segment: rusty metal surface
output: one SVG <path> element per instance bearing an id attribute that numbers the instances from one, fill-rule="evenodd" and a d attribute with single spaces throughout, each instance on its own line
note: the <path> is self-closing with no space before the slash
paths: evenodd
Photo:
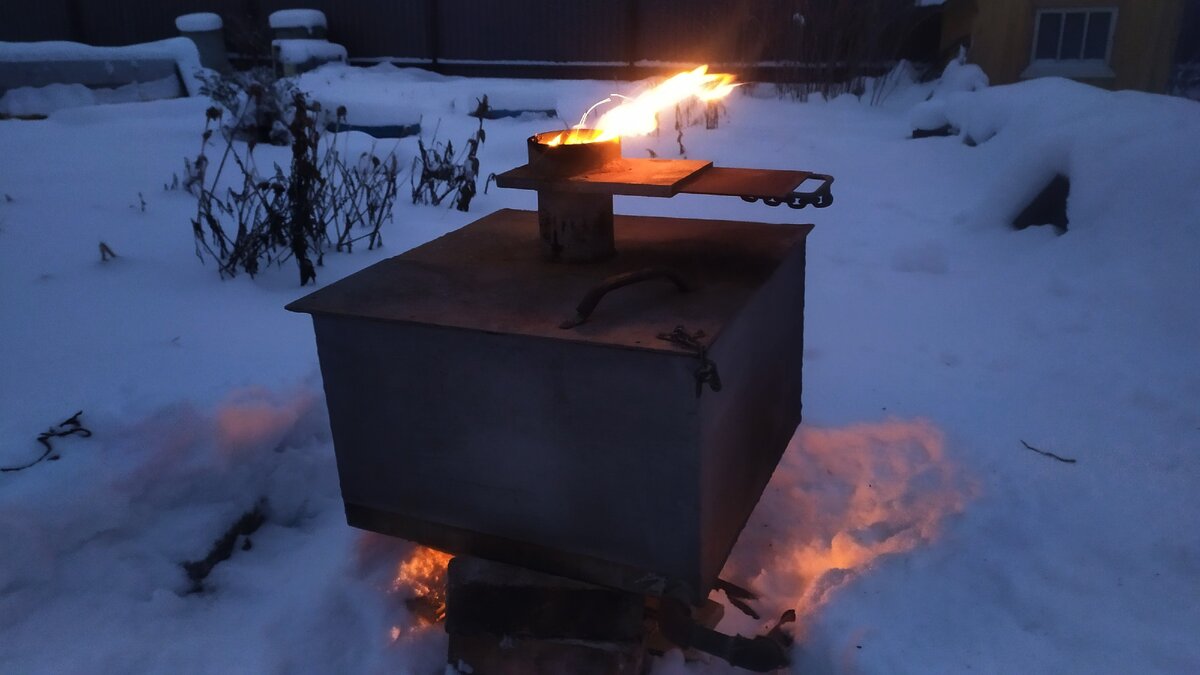
<path id="1" fill-rule="evenodd" d="M 549 179 L 527 165 L 515 168 L 496 176 L 496 184 L 500 187 L 508 188 L 656 197 L 670 197 L 678 193 L 681 185 L 689 178 L 712 166 L 712 161 L 693 160 L 623 158 L 597 170 L 562 179 Z"/>
<path id="2" fill-rule="evenodd" d="M 612 257 L 615 253 L 613 196 L 605 194 L 589 194 L 558 192 L 542 190 L 537 192 L 539 233 L 542 256 L 545 260 L 572 263 L 592 263 Z"/>
<path id="3" fill-rule="evenodd" d="M 679 192 L 684 193 L 762 198 L 785 198 L 790 194 L 810 176 L 810 172 L 785 170 L 714 167 L 693 176 L 680 187 Z"/>
<path id="4" fill-rule="evenodd" d="M 576 263 L 595 262 L 611 257 L 615 252 L 613 222 L 613 195 L 538 190 L 538 216 L 543 255 L 548 260 Z M 553 131 L 534 135 L 527 139 L 528 168 L 548 179 L 555 180 L 598 170 L 607 165 L 621 160 L 621 144 L 619 136 L 610 140 L 573 144 L 549 145 L 549 141 L 567 132 Z M 590 138 L 598 137 L 596 130 L 580 130 Z"/>
<path id="5" fill-rule="evenodd" d="M 604 141 L 592 141 L 584 143 L 549 145 L 552 139 L 572 132 L 559 130 L 536 134 L 527 139 L 527 167 L 536 173 L 548 178 L 558 178 L 598 171 L 608 164 L 622 161 L 620 136 Z M 576 130 L 586 138 L 595 138 L 600 133 L 595 130 Z"/>
<path id="6" fill-rule="evenodd" d="M 674 351 L 673 345 L 654 338 L 656 334 L 680 324 L 705 332 L 712 341 L 798 242 L 802 242 L 812 226 L 753 224 L 739 222 L 630 216 L 614 216 L 618 254 L 604 261 L 585 265 L 548 264 L 535 244 L 539 236 L 537 213 L 504 209 L 406 253 L 381 262 L 288 305 L 292 311 L 412 323 L 592 343 L 651 351 Z M 559 327 L 590 290 L 608 277 L 649 267 L 669 267 L 697 287 L 685 294 L 666 284 L 643 284 L 627 287 L 610 294 L 586 323 L 566 332 Z"/>

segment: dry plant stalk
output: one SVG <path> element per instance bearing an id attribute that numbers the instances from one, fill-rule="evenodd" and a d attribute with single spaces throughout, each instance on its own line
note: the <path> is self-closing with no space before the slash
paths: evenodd
<path id="1" fill-rule="evenodd" d="M 322 112 L 319 103 L 310 102 L 304 93 L 294 92 L 287 130 L 293 157 L 288 173 L 275 163 L 272 174 L 261 176 L 254 158 L 255 141 L 248 142 L 243 152 L 236 146 L 233 133 L 223 133 L 224 148 L 213 172 L 206 152 L 223 113 L 217 106 L 208 108 L 200 153 L 194 161 L 185 160 L 185 178 L 181 186 L 198 197 L 197 214 L 192 223 L 198 258 L 216 260 L 221 278 L 232 277 L 243 271 L 253 277 L 266 264 L 282 265 L 293 258 L 298 266 L 301 285 L 314 281 L 327 249 L 351 252 L 356 242 L 366 239 L 369 250 L 382 244 L 380 227 L 391 218 L 397 191 L 399 168 L 394 152 L 381 158 L 373 152 L 362 153 L 354 166 L 346 162 L 347 147 L 338 148 L 332 138 L 323 144 L 318 123 Z M 232 167 L 240 173 L 240 189 L 223 185 L 222 174 Z M 337 109 L 337 128 L 345 122 L 345 107 Z"/>

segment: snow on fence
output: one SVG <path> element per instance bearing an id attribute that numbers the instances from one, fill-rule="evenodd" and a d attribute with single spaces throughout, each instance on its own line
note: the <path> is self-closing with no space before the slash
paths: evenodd
<path id="1" fill-rule="evenodd" d="M 149 43 L 117 47 L 99 47 L 71 42 L 38 42 L 20 43 L 0 42 L 0 94 L 15 90 L 27 90 L 47 87 L 51 85 L 77 85 L 95 90 L 102 103 L 105 96 L 101 90 L 126 90 L 131 86 L 136 90 L 134 100 L 199 94 L 200 83 L 195 74 L 202 68 L 196 45 L 190 39 L 179 37 Z M 62 99 L 64 88 L 60 86 L 51 98 Z M 78 99 L 82 92 L 76 87 L 71 97 Z M 21 96 L 28 100 L 31 92 L 23 91 Z"/>

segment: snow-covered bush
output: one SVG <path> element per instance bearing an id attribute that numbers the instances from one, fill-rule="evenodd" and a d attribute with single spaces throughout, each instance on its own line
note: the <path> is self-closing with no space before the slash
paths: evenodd
<path id="1" fill-rule="evenodd" d="M 947 118 L 946 107 L 948 99 L 959 93 L 978 91 L 987 88 L 990 84 L 988 76 L 978 65 L 968 63 L 965 51 L 960 51 L 959 56 L 948 64 L 926 100 L 912 109 L 909 116 L 909 122 L 913 129 L 927 132 L 940 129 L 952 130 L 952 126 Z"/>
<path id="2" fill-rule="evenodd" d="M 223 116 L 223 126 L 226 132 L 239 140 L 278 145 L 288 145 L 291 141 L 288 125 L 291 121 L 293 103 L 297 90 L 293 80 L 278 77 L 272 68 L 260 67 L 244 71 L 222 74 L 215 71 L 207 71 L 197 75 L 201 82 L 200 93 L 208 96 L 228 113 Z"/>
<path id="3" fill-rule="evenodd" d="M 231 133 L 224 134 L 225 144 L 214 170 L 206 151 L 223 114 L 216 106 L 208 108 L 200 155 L 187 165 L 189 174 L 183 186 L 198 196 L 197 215 L 192 221 L 197 257 L 217 260 L 220 277 L 235 277 L 240 270 L 254 277 L 264 264 L 282 264 L 293 258 L 299 269 L 301 286 L 314 279 L 327 249 L 350 252 L 355 242 L 367 238 L 369 250 L 381 244 L 380 227 L 390 218 L 397 193 L 398 161 L 393 153 L 382 157 L 365 152 L 351 165 L 331 138 L 322 145 L 319 127 L 321 107 L 299 92 L 293 94 L 291 116 L 288 128 L 293 158 L 289 173 L 276 164 L 271 175 L 260 175 L 254 159 L 254 142 L 248 143 L 242 152 Z M 239 190 L 222 181 L 222 172 L 232 166 L 241 173 Z M 344 122 L 345 108 L 338 108 L 337 119 Z"/>
<path id="4" fill-rule="evenodd" d="M 439 205 L 448 197 L 453 195 L 453 205 L 459 211 L 468 212 L 471 201 L 477 192 L 476 182 L 480 165 L 477 155 L 480 146 L 486 139 L 483 122 L 489 109 L 488 98 L 484 95 L 471 115 L 479 119 L 479 129 L 467 139 L 467 152 L 461 157 L 457 156 L 452 142 L 442 143 L 433 138 L 428 147 L 422 138 L 418 140 L 418 156 L 414 158 L 410 177 L 412 204 L 424 204 Z"/>

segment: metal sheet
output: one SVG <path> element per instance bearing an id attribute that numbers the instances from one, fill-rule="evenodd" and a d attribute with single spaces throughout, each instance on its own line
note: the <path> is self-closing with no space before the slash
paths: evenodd
<path id="1" fill-rule="evenodd" d="M 658 197 L 670 197 L 678 193 L 680 186 L 689 178 L 711 166 L 712 161 L 663 159 L 622 158 L 619 162 L 610 163 L 602 169 L 562 179 L 549 179 L 525 165 L 497 175 L 496 184 L 500 187 L 508 188 Z"/>
<path id="2" fill-rule="evenodd" d="M 812 174 L 802 171 L 714 167 L 693 176 L 679 187 L 678 192 L 683 193 L 781 199 L 786 198 Z"/>
<path id="3" fill-rule="evenodd" d="M 406 253 L 381 262 L 288 305 L 292 311 L 414 323 L 609 345 L 650 351 L 673 351 L 672 345 L 653 339 L 654 333 L 681 324 L 715 338 L 790 251 L 811 229 L 811 225 L 787 225 L 631 216 L 614 216 L 617 255 L 605 261 L 582 265 L 553 264 L 542 260 L 536 212 L 504 209 Z M 606 296 L 589 322 L 570 331 L 558 326 L 575 315 L 575 308 L 591 289 L 611 276 L 648 267 L 671 268 L 698 288 L 682 294 L 666 283 L 637 284 Z"/>
<path id="4" fill-rule="evenodd" d="M 373 528 L 456 553 L 466 553 L 602 584 L 621 584 L 642 579 L 636 592 L 661 592 L 666 576 L 699 587 L 699 429 L 692 380 L 693 357 L 685 353 L 657 354 L 550 340 L 319 315 L 314 322 L 342 492 L 352 524 L 371 524 L 357 517 L 375 516 Z"/>

